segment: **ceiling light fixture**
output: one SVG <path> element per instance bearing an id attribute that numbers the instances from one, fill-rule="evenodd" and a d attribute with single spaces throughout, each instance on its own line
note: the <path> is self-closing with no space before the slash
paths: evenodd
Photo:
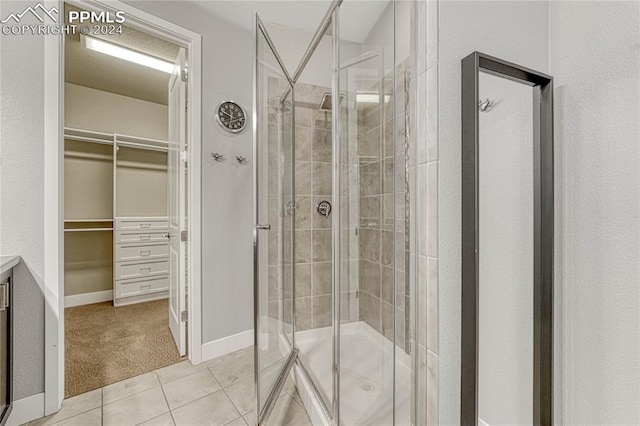
<path id="1" fill-rule="evenodd" d="M 141 65 L 171 74 L 174 70 L 175 66 L 173 63 L 147 55 L 109 42 L 85 35 L 81 35 L 81 44 L 88 49 Z"/>

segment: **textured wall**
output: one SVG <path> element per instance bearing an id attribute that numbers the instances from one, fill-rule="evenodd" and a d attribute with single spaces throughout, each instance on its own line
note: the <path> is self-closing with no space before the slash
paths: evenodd
<path id="1" fill-rule="evenodd" d="M 551 2 L 550 14 L 551 48 L 551 74 L 555 77 L 556 195 L 556 404 L 556 423 L 566 425 L 599 424 L 640 424 L 640 363 L 640 193 L 638 185 L 640 181 L 640 63 L 638 45 L 640 38 L 640 4 L 636 2 Z"/>

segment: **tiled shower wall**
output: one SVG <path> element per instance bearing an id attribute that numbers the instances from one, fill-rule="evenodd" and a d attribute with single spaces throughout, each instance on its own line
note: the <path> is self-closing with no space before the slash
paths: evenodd
<path id="1" fill-rule="evenodd" d="M 295 183 L 296 205 L 295 240 L 296 330 L 300 331 L 315 328 L 330 326 L 332 322 L 332 235 L 331 230 L 332 214 L 327 217 L 320 215 L 317 211 L 317 205 L 322 201 L 332 202 L 332 150 L 331 111 L 323 111 L 319 109 L 324 94 L 332 90 L 329 88 L 297 82 L 295 89 Z"/>
<path id="2" fill-rule="evenodd" d="M 418 421 L 419 425 L 439 425 L 439 394 L 438 390 L 439 368 L 439 305 L 438 294 L 439 278 L 438 224 L 439 210 L 438 196 L 439 182 L 439 154 L 438 105 L 439 101 L 438 82 L 438 24 L 439 4 L 438 0 L 418 0 L 413 3 L 414 10 L 413 31 L 416 55 L 416 68 L 417 74 L 415 82 L 416 104 L 416 138 L 417 148 L 415 166 L 417 205 L 415 206 L 418 241 L 412 254 L 413 259 L 417 259 L 418 295 Z"/>

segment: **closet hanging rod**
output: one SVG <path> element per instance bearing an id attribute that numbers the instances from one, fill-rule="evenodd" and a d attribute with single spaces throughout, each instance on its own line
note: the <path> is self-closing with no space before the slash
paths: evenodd
<path id="1" fill-rule="evenodd" d="M 64 232 L 87 232 L 106 231 L 111 231 L 114 229 L 111 227 L 107 228 L 72 228 L 64 229 Z"/>
<path id="2" fill-rule="evenodd" d="M 65 139 L 88 142 L 104 144 L 113 145 L 114 135 L 107 133 L 91 131 L 68 127 L 64 127 L 64 135 Z"/>
<path id="3" fill-rule="evenodd" d="M 100 144 L 109 145 L 113 145 L 113 140 L 110 141 L 99 139 L 88 137 L 79 136 L 65 133 L 64 136 L 65 139 L 70 140 Z"/>

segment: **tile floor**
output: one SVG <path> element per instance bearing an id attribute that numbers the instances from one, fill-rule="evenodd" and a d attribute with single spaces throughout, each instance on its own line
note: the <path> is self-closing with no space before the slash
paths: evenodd
<path id="1" fill-rule="evenodd" d="M 28 426 L 53 425 L 65 426 L 122 425 L 154 425 L 199 426 L 209 425 L 220 426 L 227 425 L 232 426 L 255 425 L 255 413 L 253 362 L 253 348 L 249 347 L 194 366 L 187 361 L 176 364 L 64 400 L 62 410 L 50 416 L 30 422 Z M 302 426 L 311 424 L 293 382 L 289 379 L 273 410 L 269 424 L 276 426 Z"/>

